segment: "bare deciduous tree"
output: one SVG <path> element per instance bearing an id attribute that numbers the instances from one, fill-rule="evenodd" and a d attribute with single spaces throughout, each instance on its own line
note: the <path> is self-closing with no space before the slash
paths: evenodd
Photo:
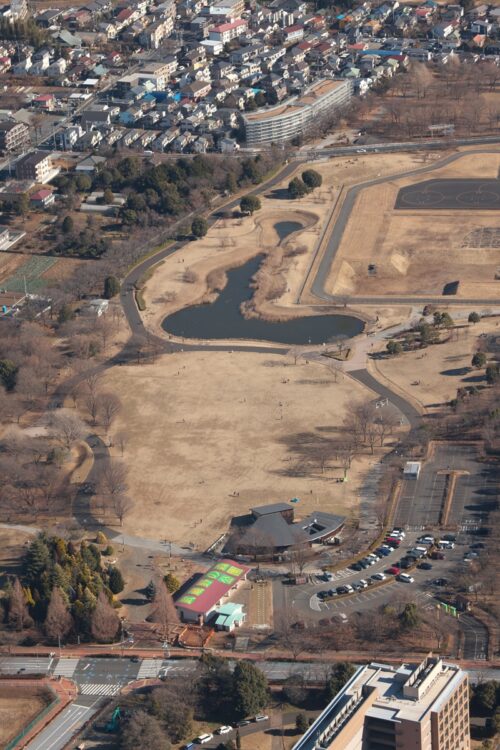
<path id="1" fill-rule="evenodd" d="M 91 631 L 94 638 L 99 642 L 108 643 L 114 640 L 117 636 L 120 625 L 120 621 L 118 616 L 110 604 L 104 592 L 102 590 L 98 596 L 97 602 L 91 618 Z"/>
<path id="2" fill-rule="evenodd" d="M 71 630 L 73 625 L 73 621 L 62 592 L 59 587 L 54 587 L 51 593 L 51 596 L 44 625 L 47 636 L 54 641 L 60 640 L 67 636 Z"/>
<path id="3" fill-rule="evenodd" d="M 129 434 L 125 431 L 121 431 L 116 433 L 114 437 L 114 442 L 116 446 L 120 449 L 121 455 L 123 457 L 126 446 L 128 442 Z"/>
<path id="4" fill-rule="evenodd" d="M 153 613 L 151 617 L 152 621 L 158 623 L 162 630 L 163 638 L 168 639 L 172 631 L 179 623 L 179 616 L 174 604 L 172 596 L 166 586 L 162 576 L 158 575 L 155 583 L 156 587 L 156 591 L 153 603 L 154 607 Z"/>
<path id="5" fill-rule="evenodd" d="M 88 433 L 84 423 L 77 415 L 70 411 L 61 409 L 51 413 L 47 417 L 47 425 L 51 435 L 54 439 L 68 451 L 70 450 L 74 443 L 80 440 Z"/>
<path id="6" fill-rule="evenodd" d="M 134 506 L 133 500 L 129 496 L 119 493 L 121 494 L 114 494 L 111 498 L 112 508 L 119 521 L 121 527 L 123 525 L 123 521 L 126 515 L 131 511 Z"/>
<path id="7" fill-rule="evenodd" d="M 118 415 L 122 408 L 122 403 L 119 397 L 115 394 L 111 392 L 101 392 L 96 399 L 96 413 L 99 417 L 103 425 L 108 432 L 116 416 Z"/>

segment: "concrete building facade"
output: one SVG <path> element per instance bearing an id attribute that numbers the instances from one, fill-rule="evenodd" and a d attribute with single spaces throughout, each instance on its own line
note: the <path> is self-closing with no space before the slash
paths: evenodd
<path id="1" fill-rule="evenodd" d="M 352 83 L 348 80 L 320 80 L 315 83 L 300 96 L 290 99 L 284 104 L 243 115 L 246 141 L 249 146 L 265 143 L 279 143 L 290 139 L 305 132 L 310 123 L 319 117 L 325 116 L 347 105 L 352 95 Z"/>
<path id="2" fill-rule="evenodd" d="M 0 121 L 0 151 L 9 152 L 21 150 L 30 144 L 29 127 L 24 123 L 11 120 Z"/>
<path id="3" fill-rule="evenodd" d="M 457 666 L 443 663 L 441 659 L 429 657 L 420 664 L 404 664 L 399 667 L 375 663 L 360 668 L 332 701 L 304 735 L 294 746 L 293 750 L 470 750 L 469 693 L 467 674 Z"/>

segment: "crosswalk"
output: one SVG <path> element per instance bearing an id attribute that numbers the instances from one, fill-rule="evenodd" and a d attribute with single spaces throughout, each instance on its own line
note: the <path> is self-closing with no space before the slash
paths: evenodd
<path id="1" fill-rule="evenodd" d="M 137 679 L 152 678 L 157 677 L 161 668 L 162 664 L 162 659 L 144 659 L 142 662 L 137 675 Z"/>
<path id="2" fill-rule="evenodd" d="M 80 685 L 80 693 L 84 695 L 109 696 L 113 696 L 117 695 L 120 691 L 122 685 L 112 684 L 88 683 Z"/>
<path id="3" fill-rule="evenodd" d="M 79 659 L 77 658 L 60 658 L 53 672 L 54 676 L 59 676 L 72 677 L 76 669 Z"/>

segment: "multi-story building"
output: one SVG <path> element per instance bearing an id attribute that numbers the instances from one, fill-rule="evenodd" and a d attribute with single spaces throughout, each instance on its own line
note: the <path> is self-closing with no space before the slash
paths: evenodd
<path id="1" fill-rule="evenodd" d="M 332 113 L 342 108 L 349 102 L 352 92 L 352 83 L 348 80 L 319 80 L 300 96 L 292 98 L 284 103 L 274 107 L 258 110 L 252 113 L 243 115 L 246 141 L 249 146 L 264 143 L 279 143 L 290 139 L 305 132 L 313 121 Z"/>
<path id="2" fill-rule="evenodd" d="M 210 30 L 209 38 L 214 41 L 218 41 L 224 44 L 228 43 L 234 39 L 245 34 L 248 29 L 248 25 L 246 21 L 242 19 L 238 19 L 232 22 L 219 25 Z"/>
<path id="3" fill-rule="evenodd" d="M 418 665 L 403 664 L 399 667 L 375 663 L 360 668 L 295 745 L 293 750 L 383 750 L 470 750 L 469 695 L 467 674 L 457 666 L 443 663 L 440 658 L 428 658 Z"/>
<path id="4" fill-rule="evenodd" d="M 24 123 L 13 120 L 0 121 L 0 151 L 9 152 L 21 150 L 29 144 L 30 139 L 28 126 Z"/>
<path id="5" fill-rule="evenodd" d="M 43 183 L 56 174 L 53 169 L 51 161 L 51 156 L 45 152 L 35 151 L 22 157 L 15 165 L 17 179 L 31 179 L 39 183 Z"/>

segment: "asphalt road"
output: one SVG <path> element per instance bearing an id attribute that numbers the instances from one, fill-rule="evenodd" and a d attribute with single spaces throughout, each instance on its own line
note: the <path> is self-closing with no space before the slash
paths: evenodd
<path id="1" fill-rule="evenodd" d="M 103 698 L 97 698 L 86 699 L 82 696 L 76 701 L 69 705 L 58 714 L 43 731 L 38 734 L 26 747 L 26 750 L 63 750 L 73 737 L 91 718 L 98 710 L 102 704 Z"/>

